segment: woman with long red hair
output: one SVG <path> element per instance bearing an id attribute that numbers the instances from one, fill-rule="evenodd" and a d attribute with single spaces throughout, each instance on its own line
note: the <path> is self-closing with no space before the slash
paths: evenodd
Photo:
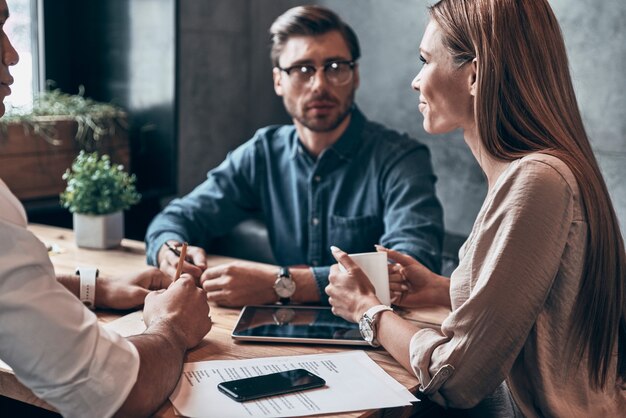
<path id="1" fill-rule="evenodd" d="M 508 395 L 513 411 L 528 416 L 623 416 L 626 412 L 626 256 L 617 218 L 582 122 L 573 89 L 562 33 L 547 0 L 442 0 L 430 8 L 430 20 L 419 48 L 423 66 L 412 85 L 418 93 L 425 131 L 435 134 L 462 129 L 465 141 L 487 177 L 488 193 L 471 233 L 460 252 L 460 262 L 450 280 L 431 272 L 409 256 L 382 248 L 396 264 L 392 268 L 405 282 L 392 284 L 395 289 L 410 289 L 396 304 L 407 307 L 434 304 L 451 306 L 451 312 L 439 329 L 419 329 L 381 305 L 365 275 L 343 251 L 333 247 L 335 258 L 348 270 L 344 274 L 334 265 L 327 290 L 334 313 L 360 323 L 366 338 L 379 343 L 420 380 L 420 391 L 446 407 L 471 408 L 495 393 Z"/>

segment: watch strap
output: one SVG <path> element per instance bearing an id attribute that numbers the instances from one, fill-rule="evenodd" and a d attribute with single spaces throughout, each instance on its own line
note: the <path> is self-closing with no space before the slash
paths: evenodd
<path id="1" fill-rule="evenodd" d="M 368 309 L 368 310 L 362 315 L 367 317 L 372 321 L 376 320 L 375 319 L 376 315 L 383 311 L 393 311 L 393 309 L 386 305 L 381 305 L 376 305 Z"/>
<path id="2" fill-rule="evenodd" d="M 393 308 L 389 306 L 380 304 L 382 305 L 376 305 L 370 308 L 363 314 L 363 318 L 367 319 L 371 325 L 371 330 L 373 334 L 373 338 L 370 344 L 374 347 L 379 347 L 380 345 L 376 337 L 377 331 L 376 327 L 378 320 L 378 316 L 381 312 L 385 311 L 389 311 L 393 312 Z"/>
<path id="3" fill-rule="evenodd" d="M 95 310 L 95 305 L 96 281 L 99 271 L 96 267 L 90 266 L 80 266 L 76 268 L 76 273 L 79 277 L 80 283 L 79 299 L 88 309 Z"/>

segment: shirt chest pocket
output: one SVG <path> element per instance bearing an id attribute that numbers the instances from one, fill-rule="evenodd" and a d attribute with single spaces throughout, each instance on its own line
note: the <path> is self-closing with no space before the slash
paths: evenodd
<path id="1" fill-rule="evenodd" d="M 381 218 L 375 215 L 371 215 L 352 217 L 347 217 L 331 215 L 330 219 L 329 238 L 329 244 L 336 246 L 349 253 L 370 252 L 375 251 L 374 244 L 378 244 L 384 231 L 384 226 Z"/>

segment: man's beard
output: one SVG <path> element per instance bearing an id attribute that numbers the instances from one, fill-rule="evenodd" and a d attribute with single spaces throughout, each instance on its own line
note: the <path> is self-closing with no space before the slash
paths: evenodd
<path id="1" fill-rule="evenodd" d="M 292 118 L 296 120 L 302 125 L 311 131 L 316 132 L 330 132 L 337 128 L 346 118 L 351 113 L 353 105 L 355 92 L 353 91 L 347 98 L 343 107 L 340 108 L 337 116 L 330 119 L 326 117 L 322 118 L 310 117 L 305 117 L 306 111 L 296 112 L 293 105 L 284 100 L 284 103 L 286 110 Z M 331 100 L 336 103 L 336 101 L 324 94 L 322 94 L 311 99 L 310 101 L 319 100 Z"/>

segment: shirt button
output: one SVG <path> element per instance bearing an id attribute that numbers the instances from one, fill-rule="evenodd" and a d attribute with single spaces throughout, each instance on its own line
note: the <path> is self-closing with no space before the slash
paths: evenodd
<path id="1" fill-rule="evenodd" d="M 317 225 L 319 224 L 319 220 L 316 216 L 315 218 L 312 218 L 312 224 L 316 226 Z"/>
<path id="2" fill-rule="evenodd" d="M 314 266 L 318 266 L 319 262 L 317 260 L 313 260 L 311 264 Z"/>
<path id="3" fill-rule="evenodd" d="M 321 177 L 318 175 L 314 177 L 314 181 L 317 183 L 319 183 L 321 181 Z"/>

